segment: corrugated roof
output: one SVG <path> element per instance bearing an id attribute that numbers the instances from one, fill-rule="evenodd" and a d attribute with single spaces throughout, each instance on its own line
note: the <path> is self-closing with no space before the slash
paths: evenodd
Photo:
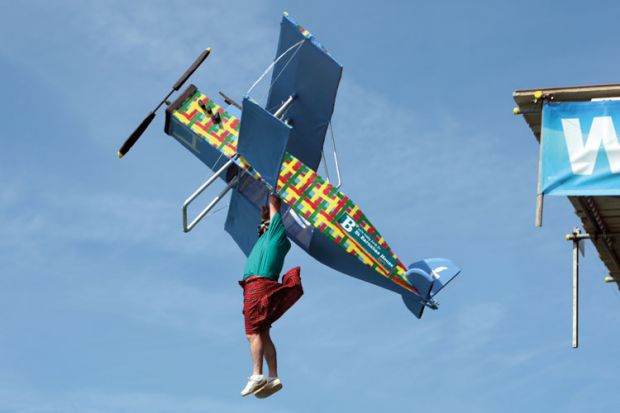
<path id="1" fill-rule="evenodd" d="M 620 242 L 615 242 L 620 239 L 620 196 L 588 197 L 572 196 L 568 198 L 574 207 L 576 215 L 581 219 L 584 229 L 590 234 L 591 240 L 595 246 L 601 259 L 620 288 Z M 612 84 L 610 85 L 602 85 L 538 89 L 520 90 L 513 92 L 513 97 L 518 106 L 514 109 L 516 114 L 522 114 L 536 138 L 540 142 L 542 114 L 542 102 L 546 100 L 551 101 L 588 101 L 595 98 L 615 98 L 620 97 L 620 84 Z"/>

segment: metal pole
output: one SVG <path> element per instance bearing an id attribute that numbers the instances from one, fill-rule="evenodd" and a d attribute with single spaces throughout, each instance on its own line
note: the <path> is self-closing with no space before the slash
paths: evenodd
<path id="1" fill-rule="evenodd" d="M 329 126 L 330 132 L 333 148 L 333 152 L 338 183 L 335 187 L 338 189 L 341 187 L 342 183 L 337 153 L 334 135 L 331 121 L 330 120 Z"/>
<path id="2" fill-rule="evenodd" d="M 575 236 L 573 239 L 573 270 L 572 307 L 572 348 L 578 348 L 578 310 L 579 288 L 579 244 L 580 240 Z M 577 230 L 573 233 L 577 236 Z"/>
<path id="3" fill-rule="evenodd" d="M 209 186 L 232 165 L 236 157 L 236 156 L 228 160 L 219 170 L 218 170 L 188 198 L 187 198 L 182 207 L 183 231 L 188 232 L 209 212 L 234 184 L 229 183 L 226 189 L 215 198 L 199 215 L 192 223 L 188 225 L 187 210 L 189 205 Z"/>
<path id="4" fill-rule="evenodd" d="M 292 103 L 295 97 L 296 96 L 292 95 L 287 98 L 287 99 L 275 113 L 274 115 L 276 118 L 280 118 L 283 114 L 289 107 Z"/>
<path id="5" fill-rule="evenodd" d="M 543 156 L 542 147 L 542 131 L 541 133 L 539 155 L 538 175 L 537 182 L 537 187 L 536 210 L 536 216 L 535 227 L 542 227 L 543 209 L 543 204 L 544 196 L 542 192 L 542 154 Z"/>
<path id="6" fill-rule="evenodd" d="M 184 232 L 188 232 L 192 230 L 197 223 L 205 217 L 208 212 L 227 194 L 238 181 L 238 176 L 235 176 L 227 185 L 205 208 L 188 226 L 187 223 L 187 214 L 182 215 L 184 219 L 183 224 L 184 228 Z"/>
<path id="7" fill-rule="evenodd" d="M 580 228 L 575 227 L 572 233 L 566 235 L 566 240 L 572 241 L 573 245 L 572 258 L 572 277 L 573 281 L 572 292 L 572 348 L 578 348 L 579 306 L 578 308 L 579 300 L 579 263 L 580 243 L 584 242 L 584 240 L 590 238 L 589 234 L 581 232 Z"/>
<path id="8" fill-rule="evenodd" d="M 538 195 L 537 193 L 536 204 L 536 217 L 535 226 L 538 227 L 542 227 L 543 210 L 544 196 L 543 194 L 539 193 Z"/>

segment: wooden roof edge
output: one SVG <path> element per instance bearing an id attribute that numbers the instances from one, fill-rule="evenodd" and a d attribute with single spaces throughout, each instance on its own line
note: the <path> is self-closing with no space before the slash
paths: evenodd
<path id="1" fill-rule="evenodd" d="M 620 84 L 609 84 L 605 85 L 597 85 L 566 87 L 544 88 L 520 90 L 514 91 L 512 95 L 515 102 L 520 108 L 524 109 L 534 107 L 540 107 L 541 103 L 546 100 L 561 101 L 586 101 L 595 98 L 613 98 L 620 97 Z"/>
<path id="2" fill-rule="evenodd" d="M 534 95 L 535 93 L 540 91 L 544 94 L 553 93 L 557 94 L 568 93 L 578 93 L 601 92 L 616 92 L 620 95 L 620 84 L 605 84 L 601 85 L 588 85 L 565 87 L 540 88 L 532 89 L 515 90 L 512 97 Z"/>
<path id="3" fill-rule="evenodd" d="M 529 89 L 517 90 L 513 92 L 513 99 L 517 105 L 513 110 L 514 115 L 523 115 L 536 139 L 540 142 L 540 121 L 538 121 L 542 112 L 542 104 L 544 100 L 563 101 L 585 101 L 595 98 L 613 98 L 620 97 L 620 84 L 605 84 L 603 85 L 589 85 L 565 87 L 560 87 Z"/>

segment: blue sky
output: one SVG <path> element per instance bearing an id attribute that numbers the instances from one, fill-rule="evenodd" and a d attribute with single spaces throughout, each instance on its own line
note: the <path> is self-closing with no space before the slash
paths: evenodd
<path id="1" fill-rule="evenodd" d="M 617 392 L 620 292 L 602 280 L 607 273 L 589 244 L 582 268 L 581 349 L 570 349 L 571 312 L 570 244 L 562 239 L 577 223 L 567 199 L 548 198 L 543 229 L 533 227 L 538 147 L 524 120 L 512 115 L 514 89 L 618 82 L 617 17 L 620 6 L 613 2 L 539 1 L 403 2 L 329 1 L 135 1 L 0 2 L 0 72 L 3 89 L 0 132 L 0 411 L 37 413 L 100 412 L 322 412 L 433 409 L 440 412 L 613 411 L 620 403 Z M 181 231 L 181 203 L 210 173 L 198 160 L 163 133 L 163 113 L 124 160 L 115 158 L 120 144 L 205 46 L 214 52 L 191 80 L 209 95 L 222 90 L 239 99 L 274 57 L 281 15 L 284 10 L 314 33 L 345 68 L 333 118 L 344 180 L 343 190 L 359 203 L 405 263 L 427 256 L 448 256 L 461 265 L 464 273 L 440 295 L 441 308 L 416 321 L 396 295 L 339 274 L 317 263 L 294 246 L 284 266 L 301 265 L 306 296 L 273 328 L 285 390 L 268 400 L 242 399 L 237 395 L 251 369 L 242 323 L 239 279 L 244 257 L 223 229 L 223 211 L 187 235 Z"/>

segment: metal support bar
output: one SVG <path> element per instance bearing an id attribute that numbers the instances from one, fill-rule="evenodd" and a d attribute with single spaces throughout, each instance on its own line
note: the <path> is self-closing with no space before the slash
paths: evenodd
<path id="1" fill-rule="evenodd" d="M 242 106 L 234 100 L 225 94 L 221 91 L 219 93 L 224 99 L 227 104 L 232 105 L 239 109 L 240 110 L 242 110 Z"/>
<path id="2" fill-rule="evenodd" d="M 584 239 L 588 239 L 590 235 L 581 233 L 580 228 L 574 228 L 572 234 L 567 234 L 566 239 L 572 242 L 573 246 L 572 255 L 572 279 L 573 283 L 572 288 L 572 348 L 578 348 L 579 309 L 579 259 L 580 245 Z"/>
<path id="3" fill-rule="evenodd" d="M 542 154 L 543 156 L 542 149 L 542 135 L 540 141 L 539 155 L 539 159 L 537 185 L 536 211 L 536 216 L 535 227 L 542 227 L 543 217 L 543 210 L 544 196 L 542 192 Z"/>
<path id="4" fill-rule="evenodd" d="M 187 222 L 187 210 L 190 204 L 208 187 L 233 164 L 235 158 L 232 158 L 218 170 L 189 197 L 185 201 L 182 208 L 183 224 L 183 231 L 188 232 L 215 206 L 236 183 L 238 178 L 236 176 L 228 183 L 226 188 L 210 202 L 204 210 L 188 225 Z"/>
<path id="5" fill-rule="evenodd" d="M 340 188 L 342 184 L 340 171 L 337 152 L 336 147 L 335 140 L 334 136 L 331 122 L 330 121 L 329 126 L 332 143 L 334 160 L 338 183 L 335 187 L 338 189 Z"/>
<path id="6" fill-rule="evenodd" d="M 535 226 L 538 227 L 542 227 L 543 217 L 544 195 L 540 193 L 538 193 L 536 199 L 536 217 Z"/>
<path id="7" fill-rule="evenodd" d="M 287 99 L 282 105 L 275 113 L 274 116 L 279 119 L 290 106 L 292 103 L 295 97 L 296 96 L 292 95 L 287 98 Z"/>
<path id="8" fill-rule="evenodd" d="M 578 348 L 578 319 L 579 281 L 579 250 L 578 246 L 579 242 L 578 240 L 573 240 L 573 262 L 572 279 L 573 283 L 572 290 L 572 348 Z"/>
<path id="9" fill-rule="evenodd" d="M 337 190 L 341 187 L 342 183 L 339 165 L 338 158 L 332 126 L 330 121 L 329 126 L 331 136 L 333 151 L 334 162 L 338 181 L 338 184 L 334 186 Z M 331 183 L 331 176 L 330 176 L 326 158 L 323 149 L 321 152 L 321 156 L 327 177 L 327 178 Z"/>

